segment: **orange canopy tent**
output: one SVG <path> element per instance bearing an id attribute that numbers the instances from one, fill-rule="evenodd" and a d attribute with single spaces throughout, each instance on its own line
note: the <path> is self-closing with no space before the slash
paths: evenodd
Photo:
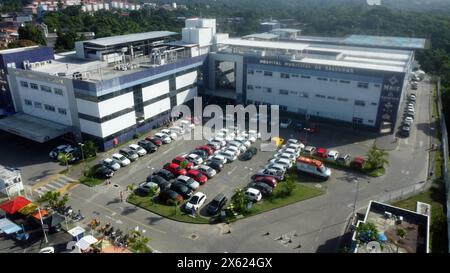
<path id="1" fill-rule="evenodd" d="M 21 196 L 18 196 L 12 200 L 6 202 L 0 205 L 0 208 L 8 214 L 13 214 L 15 213 L 27 205 L 31 203 L 31 201 Z"/>
<path id="2" fill-rule="evenodd" d="M 40 213 L 38 212 L 36 212 L 33 216 L 35 219 L 40 220 L 42 216 L 43 217 L 47 216 L 49 215 L 48 211 L 44 209 L 40 209 Z"/>

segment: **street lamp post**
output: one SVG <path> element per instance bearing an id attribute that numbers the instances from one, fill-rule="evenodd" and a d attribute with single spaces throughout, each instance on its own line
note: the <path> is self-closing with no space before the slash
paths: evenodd
<path id="1" fill-rule="evenodd" d="M 44 225 L 43 221 L 40 207 L 38 207 L 38 211 L 39 215 L 42 228 L 44 235 L 45 240 L 48 245 L 48 240 L 47 235 L 45 231 Z"/>
<path id="2" fill-rule="evenodd" d="M 85 161 L 83 148 L 85 144 L 84 144 L 80 142 L 80 143 L 77 144 L 81 147 L 81 151 L 82 159 L 85 165 Z"/>
<path id="3" fill-rule="evenodd" d="M 354 178 L 353 182 L 357 183 L 356 184 L 356 187 L 355 196 L 353 208 L 353 217 L 355 217 L 356 210 L 356 206 L 359 190 L 359 182 L 358 178 Z"/>

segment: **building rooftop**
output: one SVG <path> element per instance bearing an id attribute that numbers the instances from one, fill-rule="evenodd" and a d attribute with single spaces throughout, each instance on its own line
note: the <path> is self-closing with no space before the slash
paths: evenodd
<path id="1" fill-rule="evenodd" d="M 283 32 L 296 33 L 301 31 L 300 29 L 286 28 L 277 28 L 279 29 L 274 29 L 270 31 L 273 32 Z"/>
<path id="2" fill-rule="evenodd" d="M 32 46 L 26 47 L 16 48 L 10 49 L 0 50 L 0 55 L 5 54 L 9 54 L 13 53 L 22 52 L 33 49 L 39 47 L 37 44 L 36 46 Z"/>
<path id="3" fill-rule="evenodd" d="M 153 32 L 149 32 L 132 34 L 113 36 L 95 39 L 87 41 L 89 43 L 98 45 L 103 47 L 116 45 L 126 43 L 130 43 L 139 41 L 159 38 L 176 35 L 178 33 L 166 31 L 151 31 Z"/>
<path id="4" fill-rule="evenodd" d="M 235 38 L 219 42 L 223 46 L 218 48 L 220 52 L 228 52 L 242 54 L 255 55 L 259 57 L 271 57 L 278 58 L 294 62 L 338 66 L 350 68 L 355 68 L 396 72 L 404 72 L 411 57 L 412 51 L 405 50 L 385 49 L 339 45 L 323 44 L 312 44 L 297 42 L 258 40 L 239 39 Z M 249 35 L 245 37 L 265 37 L 263 36 L 258 36 Z"/>
<path id="5" fill-rule="evenodd" d="M 273 40 L 278 38 L 280 36 L 276 34 L 266 33 L 256 33 L 258 34 L 253 34 L 247 35 L 241 38 L 246 39 L 252 39 L 269 40 Z"/>
<path id="6" fill-rule="evenodd" d="M 355 252 L 360 253 L 371 253 L 375 252 L 390 253 L 428 253 L 429 223 L 429 216 L 419 213 L 407 210 L 381 203 L 371 201 L 367 210 L 363 223 L 373 223 L 377 228 L 379 235 L 379 239 L 378 243 L 374 242 L 362 243 L 355 248 Z M 399 236 L 399 230 L 404 230 L 404 237 Z"/>

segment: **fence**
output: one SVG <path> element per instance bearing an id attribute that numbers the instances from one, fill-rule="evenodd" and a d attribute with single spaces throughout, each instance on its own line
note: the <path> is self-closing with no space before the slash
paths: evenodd
<path id="1" fill-rule="evenodd" d="M 439 77 L 437 84 L 437 91 L 438 111 L 440 119 L 441 139 L 441 144 L 443 155 L 443 159 L 442 174 L 445 186 L 446 193 L 447 199 L 447 223 L 448 227 L 449 249 L 450 253 L 450 196 L 449 187 L 450 183 L 449 170 L 449 157 L 448 136 L 448 132 L 447 130 L 445 116 L 443 112 L 442 105 L 441 84 Z"/>

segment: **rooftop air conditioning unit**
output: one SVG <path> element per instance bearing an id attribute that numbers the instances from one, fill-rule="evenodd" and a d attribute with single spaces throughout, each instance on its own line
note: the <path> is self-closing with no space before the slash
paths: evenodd
<path id="1" fill-rule="evenodd" d="M 384 213 L 384 217 L 388 219 L 390 219 L 392 217 L 392 213 L 385 211 Z"/>

